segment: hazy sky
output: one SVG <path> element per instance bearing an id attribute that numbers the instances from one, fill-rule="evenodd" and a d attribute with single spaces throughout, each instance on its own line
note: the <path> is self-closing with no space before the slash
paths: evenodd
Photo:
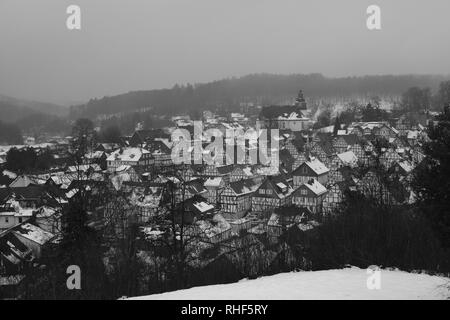
<path id="1" fill-rule="evenodd" d="M 450 74 L 450 0 L 195 0 L 0 0 L 0 93 L 17 97 L 62 103 L 79 101 L 136 90 L 171 87 L 176 83 L 196 83 L 259 72 L 282 73 L 303 73 L 320 72 L 327 76 L 339 76 L 373 74 L 437 73 Z M 81 6 L 82 30 L 72 32 L 66 28 L 66 9 L 71 3 Z M 382 31 L 369 31 L 366 27 L 366 9 L 371 3 L 381 6 Z"/>

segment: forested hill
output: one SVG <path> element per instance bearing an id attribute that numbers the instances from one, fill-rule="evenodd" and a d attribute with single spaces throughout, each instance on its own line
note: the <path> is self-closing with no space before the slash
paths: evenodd
<path id="1" fill-rule="evenodd" d="M 319 97 L 342 97 L 358 95 L 400 95 L 410 87 L 416 86 L 421 87 L 430 87 L 434 91 L 440 82 L 449 78 L 442 76 L 416 75 L 405 75 L 395 76 L 391 75 L 336 78 L 328 78 L 318 74 L 303 75 L 299 74 L 285 75 L 263 74 L 256 74 L 237 78 L 226 79 L 208 83 L 180 86 L 176 85 L 171 89 L 166 89 L 131 92 L 115 96 L 89 100 L 87 104 L 71 107 L 71 117 L 95 117 L 99 115 L 107 115 L 133 111 L 146 108 L 153 108 L 155 113 L 173 114 L 181 112 L 188 112 L 194 109 L 203 110 L 209 108 L 214 109 L 224 107 L 231 108 L 235 107 L 241 102 L 256 102 L 261 104 L 280 103 L 288 97 L 295 97 L 299 89 L 303 89 L 305 96 L 310 98 Z"/>
<path id="2" fill-rule="evenodd" d="M 66 116 L 68 113 L 68 109 L 65 107 L 49 103 L 33 101 L 18 99 L 4 95 L 0 95 L 0 110 L 1 120 L 5 122 L 15 122 L 23 118 L 28 117 L 35 114 L 41 114 L 57 116 Z"/>

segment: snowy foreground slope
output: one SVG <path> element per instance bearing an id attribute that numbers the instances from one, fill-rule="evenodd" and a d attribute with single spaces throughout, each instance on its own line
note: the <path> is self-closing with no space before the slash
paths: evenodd
<path id="1" fill-rule="evenodd" d="M 442 277 L 396 271 L 380 270 L 380 289 L 368 289 L 367 281 L 370 276 L 365 269 L 353 267 L 337 270 L 284 273 L 260 278 L 253 280 L 244 280 L 230 284 L 205 286 L 159 294 L 133 298 L 134 299 L 163 300 L 167 299 L 180 300 L 231 300 L 250 299 L 254 300 L 301 299 L 424 299 L 450 299 L 450 279 Z"/>

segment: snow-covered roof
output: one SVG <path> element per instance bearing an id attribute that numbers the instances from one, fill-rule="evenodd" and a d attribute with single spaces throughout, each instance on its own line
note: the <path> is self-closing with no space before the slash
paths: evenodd
<path id="1" fill-rule="evenodd" d="M 410 173 L 414 168 L 414 167 L 410 162 L 406 160 L 402 160 L 397 162 L 400 167 L 407 173 Z"/>
<path id="2" fill-rule="evenodd" d="M 51 233 L 46 231 L 36 226 L 29 223 L 24 223 L 26 224 L 21 225 L 14 230 L 14 233 L 23 237 L 27 239 L 35 242 L 41 245 L 43 245 L 54 237 L 55 236 Z"/>
<path id="3" fill-rule="evenodd" d="M 104 152 L 102 151 L 97 151 L 93 152 L 89 152 L 85 154 L 85 158 L 88 159 L 96 159 L 101 158 L 104 154 Z"/>
<path id="4" fill-rule="evenodd" d="M 288 186 L 282 182 L 279 182 L 275 184 L 277 185 L 277 186 L 282 189 L 286 189 Z"/>
<path id="5" fill-rule="evenodd" d="M 419 131 L 415 130 L 409 130 L 407 133 L 407 139 L 417 139 L 419 135 Z"/>
<path id="6" fill-rule="evenodd" d="M 329 172 L 329 170 L 320 160 L 316 158 L 313 158 L 308 161 L 305 162 L 307 166 L 311 168 L 317 175 L 320 175 Z"/>
<path id="7" fill-rule="evenodd" d="M 142 156 L 142 155 L 151 153 L 147 150 L 142 148 L 126 148 L 124 149 L 119 149 L 115 151 L 108 156 L 107 161 L 127 161 L 132 162 L 139 161 Z"/>
<path id="8" fill-rule="evenodd" d="M 129 170 L 132 167 L 129 165 L 122 165 L 118 166 L 116 169 L 115 167 L 115 172 L 121 172 Z"/>
<path id="9" fill-rule="evenodd" d="M 309 118 L 304 117 L 300 112 L 300 114 L 294 111 L 290 113 L 283 113 L 283 114 L 278 116 L 278 120 L 309 120 Z"/>
<path id="10" fill-rule="evenodd" d="M 327 191 L 326 187 L 321 184 L 321 183 L 314 179 L 313 179 L 307 183 L 304 183 L 304 185 L 314 193 L 317 195 L 320 195 L 326 192 L 328 192 Z"/>
<path id="11" fill-rule="evenodd" d="M 205 202 L 202 202 L 198 201 L 200 202 L 195 202 L 194 201 L 193 206 L 201 212 L 203 213 L 211 210 L 214 209 L 214 206 Z"/>
<path id="12" fill-rule="evenodd" d="M 3 170 L 2 174 L 6 176 L 11 179 L 15 179 L 17 176 L 17 174 L 9 170 Z"/>
<path id="13" fill-rule="evenodd" d="M 352 167 L 357 165 L 358 159 L 356 155 L 355 155 L 353 151 L 348 151 L 343 153 L 337 154 L 337 156 L 344 164 L 345 165 Z"/>
<path id="14" fill-rule="evenodd" d="M 84 165 L 79 165 L 69 166 L 67 169 L 68 172 L 85 172 L 91 169 L 95 171 L 101 171 L 101 167 L 97 164 L 86 164 Z"/>
<path id="15" fill-rule="evenodd" d="M 207 187 L 219 187 L 222 181 L 222 178 L 220 177 L 215 177 L 213 178 L 209 178 L 205 181 L 204 186 Z"/>

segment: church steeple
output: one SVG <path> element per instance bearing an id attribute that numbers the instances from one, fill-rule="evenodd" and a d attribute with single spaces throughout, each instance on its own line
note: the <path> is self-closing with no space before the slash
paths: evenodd
<path id="1" fill-rule="evenodd" d="M 299 90 L 298 96 L 297 97 L 295 101 L 295 105 L 296 107 L 300 107 L 300 109 L 305 110 L 307 109 L 306 101 L 305 101 L 302 90 Z"/>

